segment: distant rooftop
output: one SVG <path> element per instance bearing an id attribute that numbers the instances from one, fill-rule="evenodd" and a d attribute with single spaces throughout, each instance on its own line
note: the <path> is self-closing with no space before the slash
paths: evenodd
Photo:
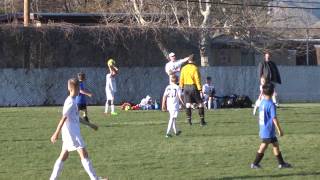
<path id="1" fill-rule="evenodd" d="M 270 8 L 270 15 L 272 16 L 272 20 L 270 24 L 269 23 L 270 26 L 281 27 L 312 27 L 312 26 L 320 21 L 320 6 L 320 1 L 312 0 L 276 0 L 269 3 L 273 6 L 290 7 L 299 7 L 302 9 L 287 8 Z M 319 8 L 319 9 L 303 9 L 304 8 Z"/>

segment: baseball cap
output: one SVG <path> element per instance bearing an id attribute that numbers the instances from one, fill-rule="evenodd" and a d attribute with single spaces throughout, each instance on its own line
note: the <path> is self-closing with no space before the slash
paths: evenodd
<path id="1" fill-rule="evenodd" d="M 169 57 L 171 57 L 175 56 L 175 53 L 171 52 L 170 54 L 169 52 Z"/>

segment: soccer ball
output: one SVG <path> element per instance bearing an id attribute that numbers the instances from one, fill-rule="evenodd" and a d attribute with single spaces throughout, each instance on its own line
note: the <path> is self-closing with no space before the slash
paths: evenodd
<path id="1" fill-rule="evenodd" d="M 125 107 L 125 111 L 127 111 L 131 109 L 132 108 L 128 105 L 126 106 Z"/>
<path id="2" fill-rule="evenodd" d="M 115 65 L 115 61 L 112 59 L 110 59 L 107 61 L 107 65 L 110 67 Z"/>

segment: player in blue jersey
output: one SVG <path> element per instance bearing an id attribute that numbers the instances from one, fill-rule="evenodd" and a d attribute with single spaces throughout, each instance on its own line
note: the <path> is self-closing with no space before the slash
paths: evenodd
<path id="1" fill-rule="evenodd" d="M 95 130 L 99 129 L 98 128 L 97 126 L 91 123 L 90 122 L 88 116 L 87 107 L 86 96 L 91 97 L 92 97 L 93 94 L 87 91 L 85 88 L 84 82 L 86 79 L 85 73 L 81 72 L 77 74 L 79 75 L 78 76 L 79 84 L 80 91 L 77 97 L 76 96 L 76 101 L 78 108 L 79 111 L 81 115 L 80 116 L 80 122 L 84 124 L 89 126 L 90 127 Z"/>
<path id="2" fill-rule="evenodd" d="M 278 167 L 281 168 L 290 168 L 291 166 L 290 164 L 285 162 L 283 159 L 280 149 L 278 141 L 276 136 L 275 129 L 277 129 L 279 136 L 283 136 L 283 132 L 278 121 L 276 113 L 276 107 L 272 100 L 272 96 L 274 92 L 274 85 L 270 83 L 268 83 L 262 86 L 262 90 L 264 97 L 264 98 L 261 102 L 259 108 L 259 126 L 260 130 L 259 135 L 262 141 L 260 148 L 259 148 L 254 161 L 251 165 L 251 168 L 256 169 L 261 167 L 259 163 L 262 159 L 264 155 L 264 153 L 270 143 L 271 144 L 273 145 L 273 152 L 276 157 L 278 161 Z"/>

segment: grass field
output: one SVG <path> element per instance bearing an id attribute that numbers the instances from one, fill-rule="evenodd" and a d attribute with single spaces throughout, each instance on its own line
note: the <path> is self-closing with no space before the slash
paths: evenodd
<path id="1" fill-rule="evenodd" d="M 182 180 L 229 179 L 320 179 L 320 104 L 291 104 L 285 105 L 278 109 L 278 116 L 285 133 L 284 137 L 279 138 L 280 144 L 284 158 L 295 167 L 291 169 L 278 169 L 276 161 L 269 148 L 261 164 L 264 169 L 256 170 L 248 168 L 254 157 L 260 142 L 258 135 L 258 125 L 255 117 L 251 115 L 251 109 L 226 109 L 206 112 L 207 127 L 199 127 L 197 112 L 194 112 L 194 126 L 186 125 L 184 112 L 179 112 L 178 125 L 182 131 L 181 136 L 165 139 L 165 133 L 169 114 L 158 111 L 120 111 L 118 116 L 104 116 L 102 107 L 89 107 L 89 117 L 100 127 L 99 131 L 95 132 L 85 126 L 81 126 L 82 134 L 85 140 L 90 157 L 99 176 L 108 176 L 111 180 L 134 179 L 138 180 L 149 179 Z M 28 179 L 33 180 L 49 178 L 54 163 L 61 149 L 61 139 L 53 146 L 49 140 L 57 125 L 61 113 L 62 107 L 34 107 L 30 108 L 0 108 L 0 146 L 1 150 L 0 173 L 0 180 L 19 179 Z M 87 175 L 83 169 L 76 152 L 70 154 L 59 179 L 71 180 L 88 179 Z"/>

